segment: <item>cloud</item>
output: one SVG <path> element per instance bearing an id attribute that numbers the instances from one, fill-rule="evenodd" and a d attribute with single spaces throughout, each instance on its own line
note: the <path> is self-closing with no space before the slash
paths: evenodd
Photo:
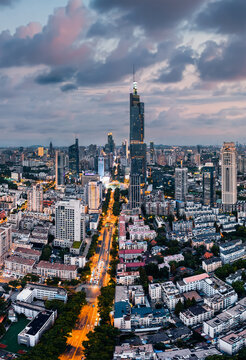
<path id="1" fill-rule="evenodd" d="M 91 6 L 99 12 L 97 13 L 107 13 L 111 12 L 116 18 L 119 23 L 128 25 L 131 24 L 142 26 L 147 32 L 152 33 L 162 29 L 168 29 L 175 26 L 203 3 L 204 3 L 204 0 L 188 0 L 184 1 L 176 0 L 156 0 L 152 1 L 146 0 L 123 0 L 91 0 Z"/>
<path id="2" fill-rule="evenodd" d="M 49 84 L 60 83 L 68 80 L 71 79 L 75 72 L 73 68 L 66 67 L 63 67 L 59 68 L 55 68 L 52 70 L 48 72 L 45 72 L 37 76 L 35 80 L 38 84 L 43 85 Z"/>
<path id="3" fill-rule="evenodd" d="M 21 26 L 17 28 L 15 33 L 15 37 L 19 39 L 24 39 L 28 37 L 31 38 L 35 37 L 34 36 L 42 31 L 42 26 L 40 23 L 36 22 L 32 22 L 25 26 Z"/>
<path id="4" fill-rule="evenodd" d="M 16 1 L 19 1 L 17 0 L 0 0 L 0 6 L 9 6 L 13 5 Z"/>
<path id="5" fill-rule="evenodd" d="M 191 48 L 187 47 L 180 47 L 176 49 L 175 49 L 169 61 L 168 62 L 168 67 L 163 70 L 160 71 L 158 79 L 156 80 L 157 82 L 168 83 L 173 83 L 181 81 L 183 78 L 183 73 L 186 67 L 186 65 L 190 64 L 194 64 L 194 52 Z"/>
<path id="6" fill-rule="evenodd" d="M 61 90 L 64 92 L 76 90 L 78 89 L 78 86 L 76 84 L 70 83 L 68 83 L 66 84 L 62 86 L 61 85 Z"/>
<path id="7" fill-rule="evenodd" d="M 27 26 L 19 28 L 13 36 L 7 31 L 3 31 L 0 35 L 0 67 L 4 67 L 42 64 L 59 66 L 79 62 L 86 59 L 87 54 L 89 50 L 85 44 L 78 45 L 76 42 L 86 26 L 87 17 L 84 9 L 80 0 L 70 0 L 65 8 L 57 8 L 49 18 L 47 25 L 42 28 L 37 24 L 32 23 Z"/>
<path id="8" fill-rule="evenodd" d="M 246 28 L 246 0 L 216 0 L 208 3 L 206 7 L 202 9 L 202 11 L 198 13 L 197 17 L 195 18 L 196 28 L 202 30 L 210 30 L 225 34 L 237 34 L 245 32 Z"/>
<path id="9" fill-rule="evenodd" d="M 246 55 L 245 40 L 237 37 L 233 37 L 227 41 L 219 43 L 219 44 L 214 41 L 207 42 L 205 48 L 197 62 L 197 67 L 200 74 L 201 79 L 207 81 L 233 81 L 242 79 L 246 79 Z"/>

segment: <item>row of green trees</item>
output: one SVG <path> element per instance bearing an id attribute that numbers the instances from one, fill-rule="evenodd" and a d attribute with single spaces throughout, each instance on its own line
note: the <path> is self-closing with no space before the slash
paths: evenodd
<path id="1" fill-rule="evenodd" d="M 50 302 L 47 304 L 49 308 L 55 309 L 58 308 L 58 317 L 53 327 L 44 334 L 39 344 L 33 348 L 26 354 L 20 357 L 21 360 L 58 360 L 61 353 L 65 351 L 67 344 L 67 338 L 74 327 L 78 316 L 81 310 L 81 306 L 86 305 L 86 298 L 84 292 L 79 292 L 75 294 L 70 296 L 67 303 L 58 306 L 56 301 Z"/>
<path id="2" fill-rule="evenodd" d="M 101 318 L 100 323 L 101 324 L 94 328 L 94 332 L 90 332 L 87 336 L 88 340 L 83 342 L 84 352 L 85 356 L 87 360 L 107 360 L 112 359 L 115 346 L 116 342 L 116 338 L 119 333 L 118 329 L 114 328 L 111 324 L 110 313 L 112 309 L 115 293 L 115 283 L 111 282 L 108 286 L 101 288 L 101 294 L 98 298 L 98 305 L 100 317 Z"/>
<path id="3" fill-rule="evenodd" d="M 106 195 L 105 199 L 102 205 L 102 211 L 105 215 L 107 213 L 110 200 L 111 192 L 112 191 L 111 188 L 109 188 Z"/>
<path id="4" fill-rule="evenodd" d="M 118 188 L 116 188 L 114 194 L 114 200 L 113 209 L 113 213 L 115 216 L 119 216 L 120 212 L 121 205 L 120 202 L 120 189 Z"/>
<path id="5" fill-rule="evenodd" d="M 87 259 L 90 259 L 95 253 L 97 248 L 98 240 L 99 235 L 98 234 L 94 234 L 92 237 L 92 238 L 91 242 L 90 247 L 87 254 Z"/>
<path id="6" fill-rule="evenodd" d="M 219 268 L 215 270 L 215 275 L 221 279 L 222 280 L 223 280 L 231 274 L 235 273 L 237 270 L 246 268 L 246 260 L 240 259 L 231 264 L 226 264 Z M 245 279 L 246 281 L 246 277 L 242 279 Z"/>
<path id="7" fill-rule="evenodd" d="M 119 263 L 118 254 L 118 229 L 116 229 L 113 235 L 112 245 L 112 249 L 110 250 L 110 254 L 112 259 L 110 262 L 110 270 L 108 271 L 109 275 L 110 273 L 111 279 L 114 279 L 116 275 L 116 271 L 118 263 Z M 116 222 L 116 227 L 118 224 L 118 219 Z"/>

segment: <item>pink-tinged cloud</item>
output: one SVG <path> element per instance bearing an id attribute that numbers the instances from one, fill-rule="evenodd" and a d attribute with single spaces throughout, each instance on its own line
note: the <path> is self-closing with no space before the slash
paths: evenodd
<path id="1" fill-rule="evenodd" d="M 87 19 L 88 15 L 80 0 L 70 0 L 67 6 L 55 9 L 54 13 L 49 18 L 47 25 L 42 28 L 40 24 L 34 23 L 17 28 L 15 35 L 13 36 L 7 31 L 0 33 L 0 67 L 46 64 L 44 65 L 72 65 L 74 62 L 79 63 L 86 60 L 91 51 L 87 45 L 79 43 L 82 37 L 83 32 L 87 31 L 88 23 Z"/>
<path id="2" fill-rule="evenodd" d="M 36 34 L 41 33 L 42 29 L 42 25 L 40 23 L 36 22 L 32 22 L 25 26 L 21 26 L 17 28 L 14 36 L 21 39 L 24 39 L 28 37 L 31 38 L 33 38 Z"/>

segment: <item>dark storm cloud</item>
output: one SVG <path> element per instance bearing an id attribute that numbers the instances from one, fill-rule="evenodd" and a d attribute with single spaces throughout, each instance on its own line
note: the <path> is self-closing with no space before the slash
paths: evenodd
<path id="1" fill-rule="evenodd" d="M 190 64 L 194 64 L 194 53 L 192 49 L 187 47 L 181 47 L 177 49 L 176 49 L 172 55 L 169 61 L 168 68 L 161 72 L 158 79 L 157 80 L 158 82 L 169 83 L 173 83 L 181 81 L 183 78 L 183 73 L 186 67 L 186 65 Z"/>
<path id="2" fill-rule="evenodd" d="M 230 34 L 237 33 L 243 33 L 246 29 L 246 0 L 218 0 L 220 1 L 209 2 L 205 8 L 198 14 L 195 20 L 196 28 L 203 30 L 209 30 L 216 31 L 220 33 Z"/>
<path id="3" fill-rule="evenodd" d="M 72 68 L 56 68 L 58 69 L 54 69 L 49 72 L 46 72 L 42 74 L 37 76 L 35 80 L 37 83 L 43 85 L 55 83 L 60 83 L 68 80 L 72 78 L 75 72 L 76 71 Z"/>
<path id="4" fill-rule="evenodd" d="M 78 86 L 77 85 L 72 83 L 67 83 L 69 84 L 66 84 L 62 86 L 61 85 L 61 89 L 60 87 L 61 91 L 66 92 L 76 90 L 78 89 Z"/>
<path id="5" fill-rule="evenodd" d="M 0 6 L 9 6 L 13 5 L 16 1 L 19 1 L 17 0 L 0 0 Z"/>
<path id="6" fill-rule="evenodd" d="M 246 53 L 245 40 L 237 37 L 234 37 L 226 42 L 219 44 L 212 41 L 207 42 L 206 46 L 197 63 L 198 70 L 199 70 L 201 79 L 208 81 L 230 81 L 244 79 L 246 78 Z"/>
<path id="7" fill-rule="evenodd" d="M 154 53 L 149 51 L 145 48 L 140 45 L 136 48 L 130 50 L 126 53 L 121 54 L 121 56 L 115 56 L 115 53 L 112 53 L 108 58 L 106 63 L 96 63 L 91 65 L 91 69 L 87 71 L 83 69 L 78 72 L 77 79 L 79 85 L 84 86 L 95 84 L 99 84 L 113 82 L 118 81 L 124 77 L 124 76 L 129 75 L 132 71 L 133 64 L 137 64 L 137 69 L 139 70 L 163 60 L 167 57 L 170 52 L 170 50 L 173 46 L 172 42 L 167 41 L 162 43 L 158 46 L 157 52 Z M 118 49 L 121 49 L 121 44 L 119 44 Z"/>
<path id="8" fill-rule="evenodd" d="M 134 0 L 136 1 L 128 0 L 91 0 L 91 6 L 99 12 L 103 13 L 112 11 L 126 23 L 129 23 L 142 26 L 149 31 L 157 30 L 161 28 L 168 28 L 172 27 L 182 20 L 204 2 L 204 0 L 188 0 L 184 1 L 176 0 L 156 0 L 152 1 L 146 0 Z"/>

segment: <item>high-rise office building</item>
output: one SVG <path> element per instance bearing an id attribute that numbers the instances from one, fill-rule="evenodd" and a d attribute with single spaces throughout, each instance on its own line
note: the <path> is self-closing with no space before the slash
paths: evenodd
<path id="1" fill-rule="evenodd" d="M 49 149 L 49 153 L 50 157 L 53 157 L 54 155 L 54 150 L 52 142 L 50 142 Z"/>
<path id="2" fill-rule="evenodd" d="M 41 184 L 37 184 L 32 186 L 32 189 L 27 192 L 27 201 L 28 199 L 27 205 L 28 211 L 33 212 L 37 212 L 42 213 L 43 211 L 43 189 Z"/>
<path id="3" fill-rule="evenodd" d="M 240 174 L 245 174 L 246 172 L 246 158 L 244 154 L 242 154 L 238 156 L 238 172 L 242 173 Z"/>
<path id="4" fill-rule="evenodd" d="M 12 225 L 10 224 L 5 224 L 0 227 L 0 266 L 4 265 L 4 261 L 9 254 L 9 251 L 11 247 L 12 241 L 11 242 L 12 235 L 11 237 L 12 231 Z"/>
<path id="5" fill-rule="evenodd" d="M 38 147 L 38 155 L 39 157 L 43 157 L 44 155 L 44 148 L 42 147 Z"/>
<path id="6" fill-rule="evenodd" d="M 88 184 L 88 203 L 89 211 L 90 213 L 94 213 L 99 212 L 100 204 L 101 206 L 102 192 L 102 183 L 100 182 L 94 181 L 90 181 Z"/>
<path id="7" fill-rule="evenodd" d="M 56 153 L 55 173 L 56 179 L 56 187 L 61 186 L 63 186 L 65 183 L 65 154 L 62 152 L 57 150 Z"/>
<path id="8" fill-rule="evenodd" d="M 216 202 L 216 173 L 215 168 L 212 163 L 206 163 L 204 167 L 202 168 L 203 180 L 203 204 L 213 206 Z"/>
<path id="9" fill-rule="evenodd" d="M 101 179 L 102 178 L 104 177 L 104 156 L 99 156 L 98 159 L 98 173 Z"/>
<path id="10" fill-rule="evenodd" d="M 136 174 L 134 175 L 130 175 L 130 190 L 129 203 L 130 209 L 136 209 L 141 207 L 141 196 L 140 179 L 140 175 L 136 175 Z"/>
<path id="11" fill-rule="evenodd" d="M 139 175 L 141 183 L 145 183 L 146 179 L 146 145 L 144 142 L 144 103 L 140 101 L 140 97 L 137 92 L 137 85 L 135 81 L 133 84 L 133 91 L 130 95 L 130 148 L 131 170 L 131 175 Z"/>
<path id="12" fill-rule="evenodd" d="M 123 155 L 124 155 L 127 160 L 128 158 L 128 141 L 126 138 L 122 143 Z"/>
<path id="13" fill-rule="evenodd" d="M 68 150 L 69 160 L 69 169 L 72 173 L 74 175 L 78 176 L 79 174 L 79 147 L 78 140 L 76 137 L 75 142 L 75 144 L 71 145 Z"/>
<path id="14" fill-rule="evenodd" d="M 151 164 L 155 164 L 155 155 L 154 142 L 150 142 L 150 162 Z"/>
<path id="15" fill-rule="evenodd" d="M 188 193 L 188 186 L 187 181 L 188 169 L 186 168 L 176 168 L 175 171 L 175 198 L 176 200 L 185 201 Z"/>
<path id="16" fill-rule="evenodd" d="M 115 147 L 115 142 L 114 142 L 112 133 L 110 133 L 112 132 L 108 133 L 108 143 L 106 145 L 106 151 L 110 153 L 114 153 Z"/>
<path id="17" fill-rule="evenodd" d="M 233 208 L 237 201 L 237 167 L 236 158 L 237 160 L 236 148 L 234 142 L 224 142 L 223 146 L 221 150 L 221 162 L 222 184 L 222 204 L 224 209 L 229 211 Z"/>
<path id="18" fill-rule="evenodd" d="M 81 221 L 82 213 L 80 200 L 75 200 L 74 199 L 67 201 L 60 201 L 56 203 L 55 214 L 55 222 L 56 226 L 55 237 L 55 245 L 63 247 L 70 247 L 74 241 L 81 241 Z"/>

